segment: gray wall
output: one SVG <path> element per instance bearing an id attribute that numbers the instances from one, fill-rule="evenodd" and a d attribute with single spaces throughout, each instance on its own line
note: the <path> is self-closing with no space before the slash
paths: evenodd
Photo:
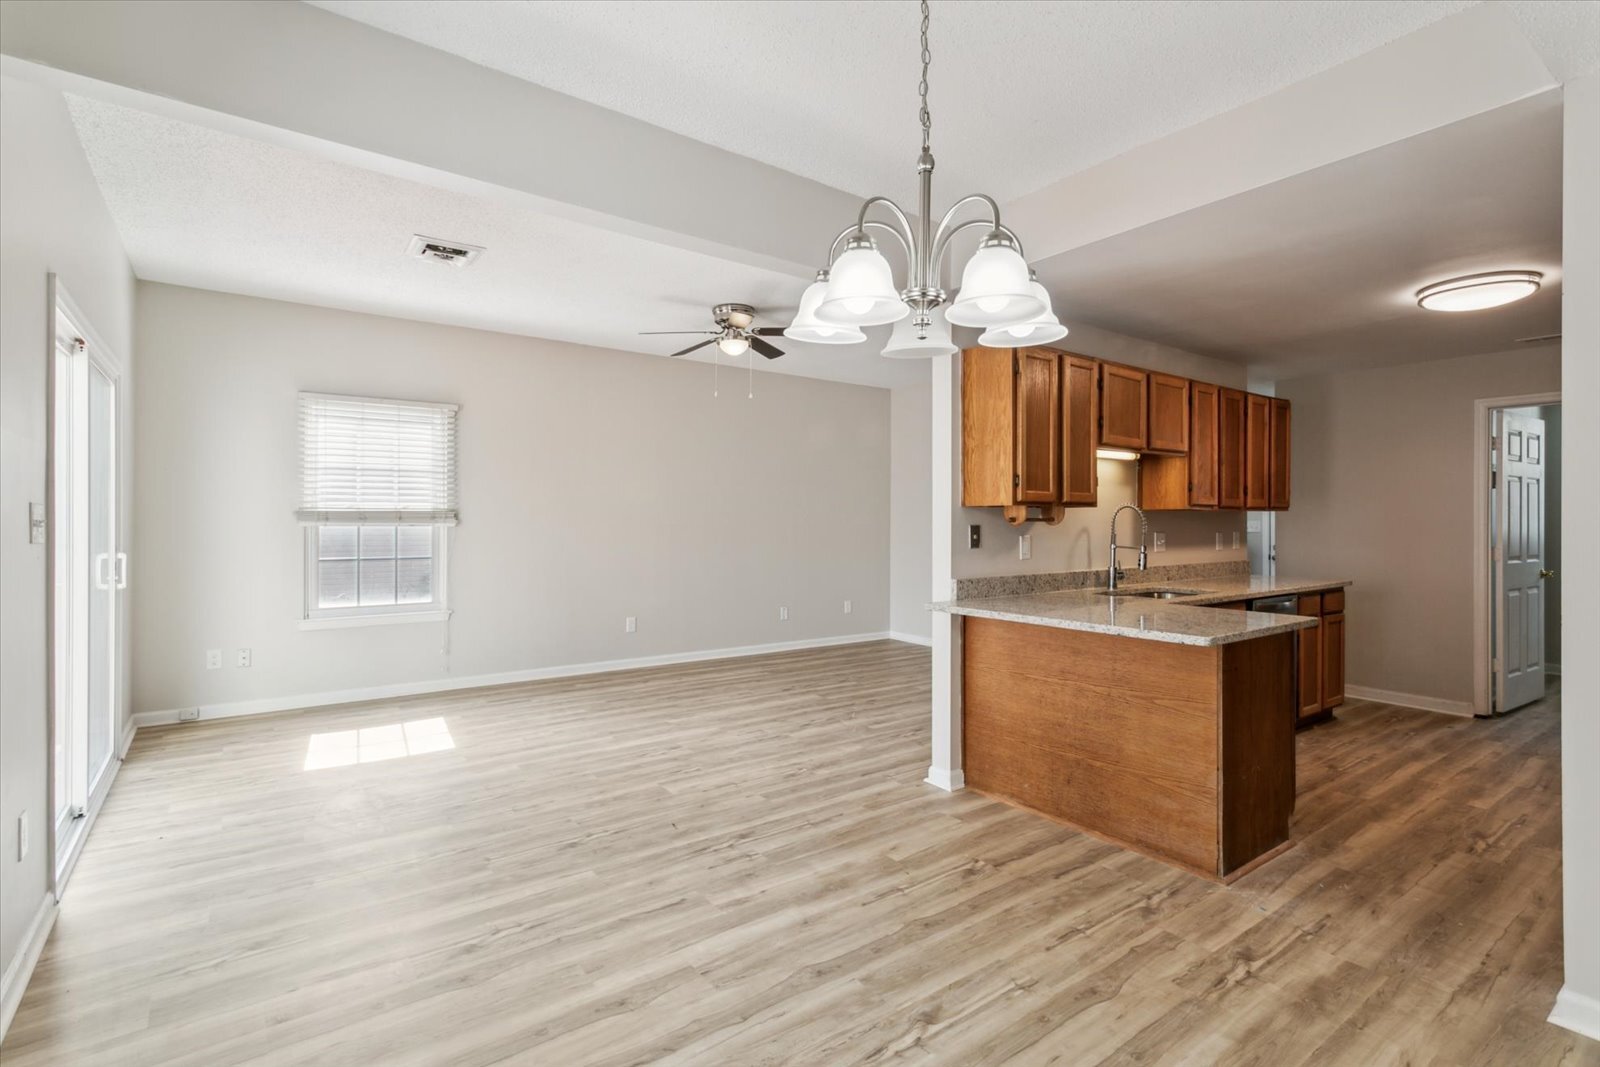
<path id="1" fill-rule="evenodd" d="M 141 487 L 137 520 L 140 590 L 134 605 L 139 644 L 134 681 L 135 710 L 159 711 L 660 655 L 886 631 L 889 623 L 890 392 L 771 373 L 755 376 L 755 399 L 747 399 L 742 379 L 713 398 L 709 365 L 141 282 L 138 307 L 142 396 L 136 458 Z M 461 524 L 450 536 L 451 622 L 439 623 L 302 631 L 303 536 L 292 515 L 298 483 L 294 398 L 301 390 L 458 402 Z M 252 667 L 205 670 L 205 650 L 252 648 Z M 623 632 L 627 615 L 638 617 L 638 633 Z"/>
<path id="2" fill-rule="evenodd" d="M 0 79 L 0 966 L 9 966 L 22 946 L 27 927 L 49 892 L 50 799 L 47 792 L 48 742 L 46 609 L 46 547 L 28 542 L 28 504 L 46 500 L 48 341 L 47 273 L 54 271 L 105 343 L 113 347 L 129 369 L 124 382 L 124 400 L 131 398 L 133 279 L 118 236 L 91 175 L 60 93 L 6 77 Z M 18 819 L 26 812 L 32 842 L 27 858 L 18 860 Z M 130 488 L 123 466 L 125 499 Z"/>
<path id="3" fill-rule="evenodd" d="M 1547 347 L 1280 381 L 1276 393 L 1294 404 L 1293 507 L 1277 516 L 1278 573 L 1353 579 L 1347 600 L 1347 680 L 1350 685 L 1467 704 L 1473 700 L 1474 400 L 1560 390 L 1560 348 Z"/>

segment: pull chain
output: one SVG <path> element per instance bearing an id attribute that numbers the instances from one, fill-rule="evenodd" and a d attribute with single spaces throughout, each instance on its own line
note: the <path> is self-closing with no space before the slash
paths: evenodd
<path id="1" fill-rule="evenodd" d="M 719 385 L 720 363 L 720 350 L 714 354 L 714 388 L 713 395 L 715 399 L 720 396 Z"/>
<path id="2" fill-rule="evenodd" d="M 747 372 L 748 376 L 747 395 L 747 399 L 753 399 L 753 350 L 747 350 Z"/>
<path id="3" fill-rule="evenodd" d="M 930 150 L 931 117 L 927 102 L 929 88 L 928 82 L 931 53 L 928 40 L 930 17 L 928 0 L 921 0 L 921 79 L 919 85 L 919 94 L 921 102 L 919 117 L 923 132 L 922 149 L 925 154 Z"/>

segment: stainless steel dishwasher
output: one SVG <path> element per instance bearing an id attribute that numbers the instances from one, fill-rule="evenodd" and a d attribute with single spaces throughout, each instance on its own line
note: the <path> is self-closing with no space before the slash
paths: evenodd
<path id="1" fill-rule="evenodd" d="M 1293 615 L 1298 614 L 1298 595 L 1282 595 L 1257 599 L 1250 602 L 1248 610 L 1260 612 Z"/>

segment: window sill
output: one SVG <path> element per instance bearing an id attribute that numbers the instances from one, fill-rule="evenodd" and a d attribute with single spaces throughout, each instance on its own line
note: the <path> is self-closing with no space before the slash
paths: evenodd
<path id="1" fill-rule="evenodd" d="M 317 630 L 414 623 L 446 622 L 453 614 L 448 609 L 435 611 L 383 613 L 313 617 L 299 620 L 300 630 Z"/>

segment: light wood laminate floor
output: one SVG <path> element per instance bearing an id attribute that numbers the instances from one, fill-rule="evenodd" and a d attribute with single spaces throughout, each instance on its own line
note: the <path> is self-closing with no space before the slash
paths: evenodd
<path id="1" fill-rule="evenodd" d="M 1294 850 L 1225 888 L 972 793 L 949 795 L 924 785 L 930 671 L 926 650 L 888 642 L 141 731 L 101 817 L 0 1057 L 6 1066 L 438 1065 L 1083 1064 L 1101 1063 L 1600 1064 L 1600 1045 L 1544 1023 L 1560 981 L 1558 713 L 1554 698 L 1492 723 L 1369 704 L 1348 705 L 1338 723 L 1301 734 Z"/>

